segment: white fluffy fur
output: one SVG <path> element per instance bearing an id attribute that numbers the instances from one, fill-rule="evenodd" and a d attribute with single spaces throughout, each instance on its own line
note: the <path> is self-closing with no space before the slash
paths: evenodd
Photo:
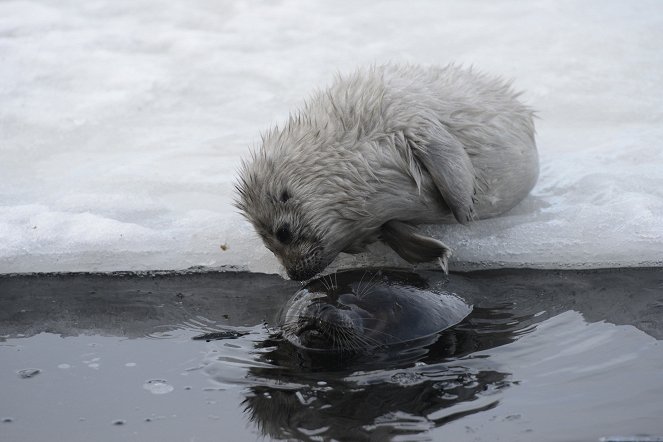
<path id="1" fill-rule="evenodd" d="M 444 267 L 450 250 L 442 243 L 418 234 L 413 226 L 424 223 L 462 222 L 499 215 L 513 207 L 526 196 L 538 177 L 538 161 L 531 110 L 520 103 L 508 82 L 452 65 L 444 68 L 386 65 L 357 71 L 353 75 L 339 77 L 329 89 L 315 94 L 282 128 L 276 127 L 264 135 L 262 146 L 243 166 L 239 176 L 237 205 L 294 279 L 307 279 L 323 269 L 341 252 L 355 253 L 380 238 L 411 263 L 440 258 Z"/>

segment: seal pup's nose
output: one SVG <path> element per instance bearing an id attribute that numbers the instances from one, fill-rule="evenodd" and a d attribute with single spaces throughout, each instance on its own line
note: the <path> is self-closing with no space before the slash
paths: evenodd
<path id="1" fill-rule="evenodd" d="M 286 269 L 289 278 L 296 281 L 303 281 L 308 280 L 314 277 L 318 272 L 316 269 Z"/>

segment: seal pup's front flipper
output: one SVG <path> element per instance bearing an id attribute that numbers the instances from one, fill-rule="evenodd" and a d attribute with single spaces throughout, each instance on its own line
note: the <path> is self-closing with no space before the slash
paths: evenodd
<path id="1" fill-rule="evenodd" d="M 423 142 L 414 143 L 413 154 L 423 165 L 428 172 L 444 200 L 451 210 L 459 223 L 465 224 L 476 218 L 474 207 L 476 191 L 476 173 L 468 154 L 460 141 L 451 134 L 440 124 L 433 124 L 425 136 Z"/>
<path id="2" fill-rule="evenodd" d="M 397 220 L 391 220 L 383 225 L 381 229 L 381 239 L 406 261 L 413 264 L 432 261 L 437 259 L 445 273 L 448 273 L 448 259 L 451 255 L 451 250 L 443 243 L 435 239 L 419 234 L 414 226 Z"/>

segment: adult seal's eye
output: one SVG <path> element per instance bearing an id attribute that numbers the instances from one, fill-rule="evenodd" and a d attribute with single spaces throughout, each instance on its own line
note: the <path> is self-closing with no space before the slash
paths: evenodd
<path id="1" fill-rule="evenodd" d="M 292 240 L 292 234 L 290 230 L 288 225 L 287 224 L 279 227 L 276 232 L 276 239 L 280 242 L 284 244 L 289 244 Z"/>

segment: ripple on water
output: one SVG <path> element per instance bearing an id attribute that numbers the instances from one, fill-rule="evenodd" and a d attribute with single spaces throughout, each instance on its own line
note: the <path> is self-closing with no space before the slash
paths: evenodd
<path id="1" fill-rule="evenodd" d="M 144 383 L 143 386 L 144 389 L 154 394 L 158 395 L 170 393 L 174 390 L 174 387 L 165 380 L 157 379 L 149 380 Z"/>
<path id="2" fill-rule="evenodd" d="M 20 378 L 25 379 L 33 378 L 34 377 L 41 373 L 41 370 L 36 368 L 28 368 L 20 370 L 17 373 Z"/>

